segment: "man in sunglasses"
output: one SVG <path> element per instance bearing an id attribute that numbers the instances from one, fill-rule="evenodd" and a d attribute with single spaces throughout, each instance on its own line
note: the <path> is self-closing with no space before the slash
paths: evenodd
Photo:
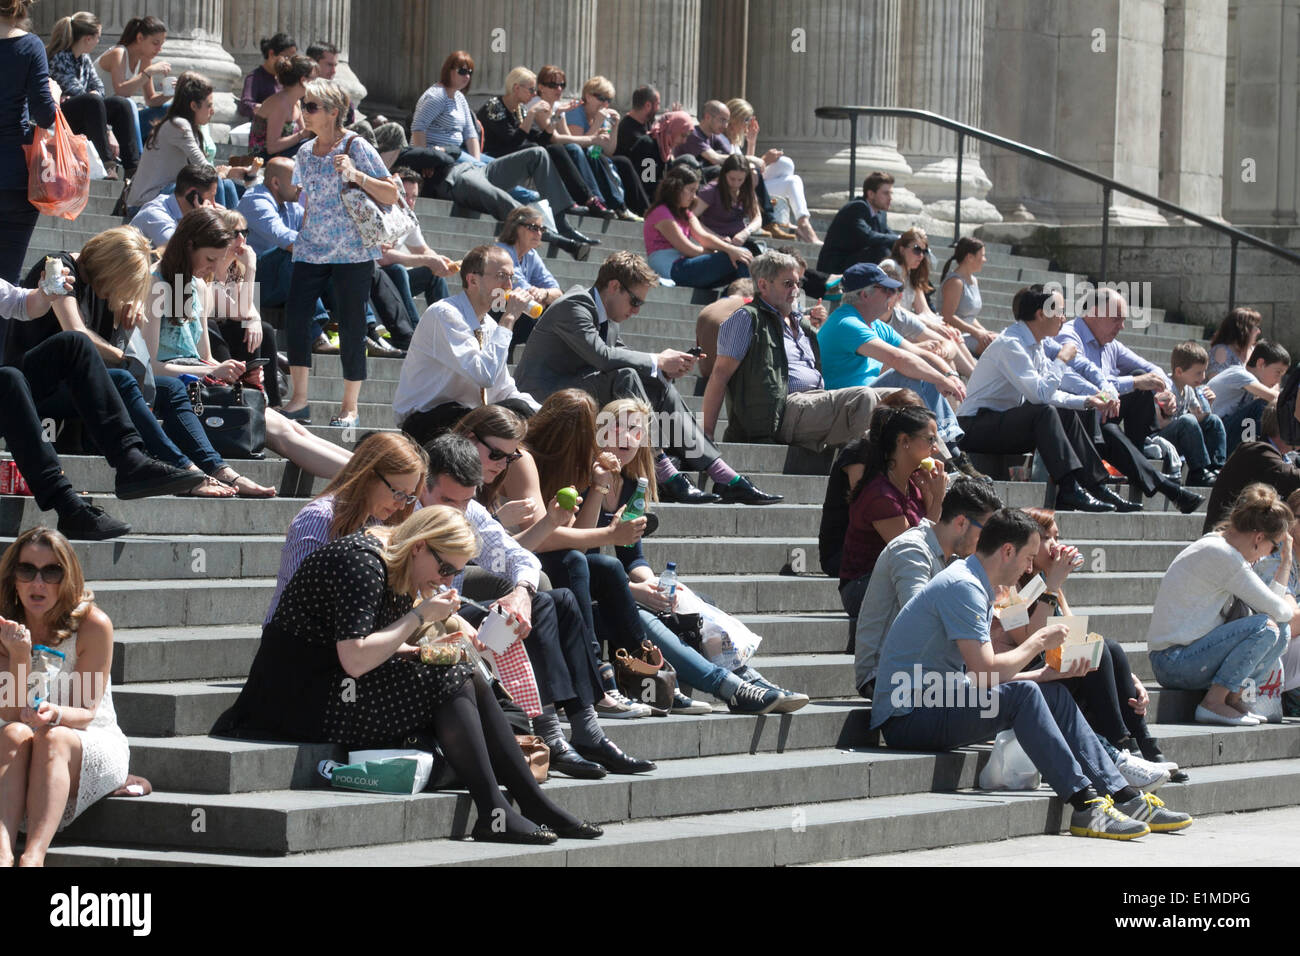
<path id="1" fill-rule="evenodd" d="M 187 213 L 200 206 L 215 206 L 219 177 L 214 167 L 190 163 L 179 171 L 172 193 L 162 193 L 141 207 L 129 223 L 141 231 L 158 249 L 170 239 L 182 217 Z"/>
<path id="2" fill-rule="evenodd" d="M 691 373 L 698 356 L 670 348 L 656 354 L 635 351 L 622 345 L 616 328 L 638 312 L 658 276 L 642 256 L 622 250 L 606 258 L 592 288 L 575 287 L 548 308 L 532 332 L 516 372 L 519 386 L 540 397 L 571 386 L 590 392 L 602 405 L 617 397 L 635 397 L 649 404 L 668 425 L 658 428 L 656 473 L 661 501 L 691 504 L 721 502 L 759 505 L 779 502 L 782 496 L 763 493 L 724 461 L 715 445 L 699 427 L 672 381 Z M 679 457 L 688 470 L 706 470 L 714 482 L 715 494 L 702 493 L 668 458 L 669 452 Z"/>
<path id="3" fill-rule="evenodd" d="M 433 305 L 421 316 L 402 367 L 393 407 L 404 431 L 422 444 L 446 430 L 470 410 L 485 404 L 500 404 L 528 419 L 540 406 L 532 396 L 520 390 L 508 369 L 508 356 L 514 325 L 528 302 L 511 294 L 514 266 L 505 248 L 484 245 L 473 248 L 461 261 L 460 276 L 465 290 Z M 500 312 L 499 319 L 492 318 L 491 312 Z"/>

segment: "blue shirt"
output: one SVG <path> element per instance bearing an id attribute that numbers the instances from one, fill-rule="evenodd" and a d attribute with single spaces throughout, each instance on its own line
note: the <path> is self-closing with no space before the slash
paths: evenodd
<path id="1" fill-rule="evenodd" d="M 559 285 L 538 254 L 536 249 L 531 250 L 520 259 L 513 245 L 500 242 L 496 244 L 508 253 L 514 266 L 513 281 L 512 287 L 516 289 L 531 287 L 546 289 L 559 289 Z"/>
<path id="2" fill-rule="evenodd" d="M 782 319 L 783 341 L 787 361 L 788 377 L 788 393 L 821 389 L 825 387 L 822 375 L 817 369 L 817 360 L 807 336 L 800 327 L 801 317 L 799 311 L 792 311 L 790 319 Z M 717 354 L 742 361 L 747 353 L 752 339 L 752 321 L 748 311 L 743 308 L 733 313 L 719 328 Z M 762 305 L 760 300 L 754 299 L 755 308 L 762 307 L 772 311 L 771 307 Z"/>
<path id="3" fill-rule="evenodd" d="M 896 348 L 901 346 L 904 340 L 900 334 L 885 322 L 878 320 L 868 323 L 852 305 L 844 304 L 831 313 L 818 331 L 818 343 L 820 350 L 823 376 L 828 389 L 835 389 L 871 385 L 884 369 L 880 360 L 860 354 L 858 350 L 861 346 L 878 340 Z"/>
<path id="4" fill-rule="evenodd" d="M 160 194 L 141 207 L 130 224 L 141 232 L 157 247 L 164 245 L 172 236 L 183 214 L 174 193 Z"/>
<path id="5" fill-rule="evenodd" d="M 920 693 L 916 675 L 936 674 L 948 685 L 945 675 L 965 673 L 965 662 L 956 641 L 965 639 L 989 643 L 994 591 L 976 554 L 952 564 L 938 574 L 902 608 L 885 637 L 876 678 L 876 692 L 872 699 L 872 728 L 878 727 L 892 716 L 910 713 L 914 709 L 913 692 Z"/>
<path id="6" fill-rule="evenodd" d="M 280 203 L 263 183 L 245 192 L 238 204 L 238 210 L 247 220 L 249 231 L 248 241 L 254 253 L 259 257 L 274 249 L 287 249 L 296 242 L 303 218 L 303 207 L 299 202 Z"/>
<path id="7" fill-rule="evenodd" d="M 295 156 L 293 183 L 304 186 L 304 220 L 294 247 L 293 260 L 315 264 L 336 263 L 357 263 L 381 258 L 379 247 L 365 248 L 361 235 L 341 199 L 341 179 L 335 168 L 335 158 L 346 153 L 358 171 L 374 178 L 385 179 L 390 175 L 375 149 L 361 137 L 347 132 L 325 156 L 317 156 L 314 151 L 314 139 L 306 141 Z"/>
<path id="8" fill-rule="evenodd" d="M 1131 393 L 1134 389 L 1133 376 L 1153 372 L 1161 376 L 1166 387 L 1170 387 L 1168 377 L 1162 369 L 1138 355 L 1116 339 L 1103 346 L 1098 341 L 1092 331 L 1081 317 L 1064 324 L 1057 340 L 1063 345 L 1068 342 L 1075 343 L 1080 354 L 1101 370 L 1108 380 L 1114 383 L 1118 394 L 1122 396 Z"/>

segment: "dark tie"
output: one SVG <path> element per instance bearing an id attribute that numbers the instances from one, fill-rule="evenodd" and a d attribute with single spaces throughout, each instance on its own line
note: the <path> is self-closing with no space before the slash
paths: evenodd
<path id="1" fill-rule="evenodd" d="M 599 322 L 598 327 L 598 333 L 602 341 L 608 343 L 608 320 Z"/>

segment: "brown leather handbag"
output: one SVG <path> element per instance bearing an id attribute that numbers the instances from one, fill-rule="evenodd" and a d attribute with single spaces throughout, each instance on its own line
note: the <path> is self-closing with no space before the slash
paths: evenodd
<path id="1" fill-rule="evenodd" d="M 521 748 L 522 753 L 537 783 L 542 784 L 547 780 L 549 769 L 550 750 L 542 738 L 535 735 L 524 735 L 516 734 L 515 738 Z"/>
<path id="2" fill-rule="evenodd" d="M 668 716 L 678 684 L 675 669 L 665 660 L 660 649 L 649 640 L 644 639 L 638 656 L 634 657 L 622 648 L 617 650 L 614 663 L 617 683 L 620 692 L 630 699 L 648 705 L 656 716 Z"/>

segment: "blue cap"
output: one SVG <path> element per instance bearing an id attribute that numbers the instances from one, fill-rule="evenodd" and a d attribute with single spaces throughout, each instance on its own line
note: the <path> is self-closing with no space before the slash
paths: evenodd
<path id="1" fill-rule="evenodd" d="M 888 289 L 895 290 L 902 288 L 902 282 L 889 277 L 878 265 L 870 263 L 856 263 L 844 271 L 841 286 L 843 292 L 854 292 L 876 284 Z"/>

